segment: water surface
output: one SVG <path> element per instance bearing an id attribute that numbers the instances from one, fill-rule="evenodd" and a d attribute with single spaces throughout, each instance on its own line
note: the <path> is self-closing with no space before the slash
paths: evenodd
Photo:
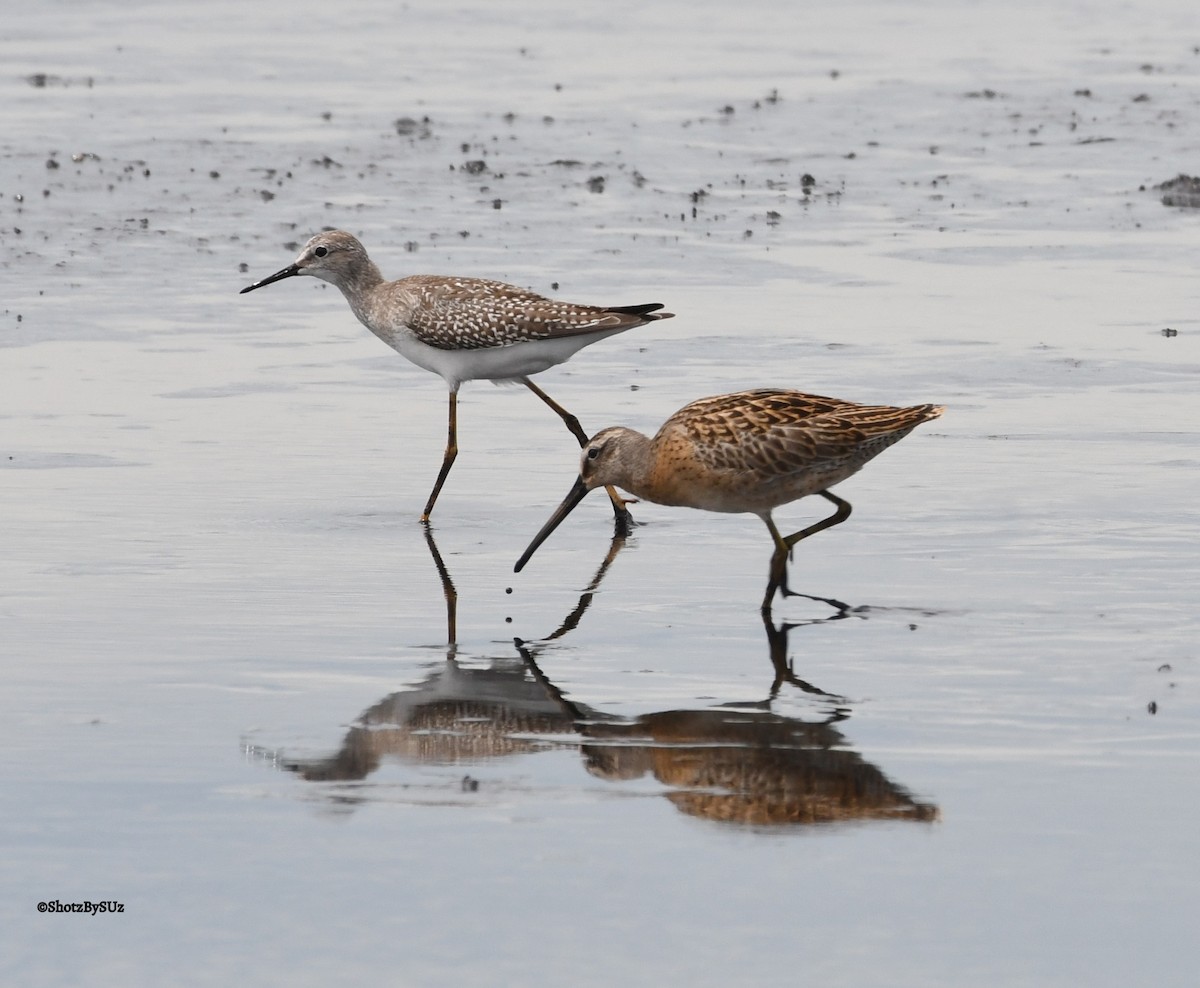
<path id="1" fill-rule="evenodd" d="M 1181 3 L 974 7 L 945 3 L 565 5 L 299 3 L 47 6 L 27 9 L 0 42 L 6 72 L 0 186 L 6 296 L 0 311 L 0 633 L 4 982 L 15 984 L 603 984 L 1103 985 L 1192 983 L 1198 878 L 1196 668 L 1198 337 L 1194 210 L 1164 207 L 1154 186 L 1196 166 L 1191 124 L 1200 90 L 1193 9 Z M 649 431 L 692 397 L 772 383 L 869 402 L 941 402 L 949 409 L 839 488 L 856 513 L 796 552 L 792 583 L 809 594 L 758 615 L 770 546 L 758 520 L 639 505 L 633 536 L 615 547 L 605 500 L 589 498 L 518 577 L 511 565 L 571 483 L 577 453 L 563 427 L 522 389 L 469 385 L 460 396 L 460 455 L 427 536 L 416 521 L 443 454 L 445 387 L 381 346 L 324 285 L 294 281 L 238 298 L 324 225 L 355 231 L 389 277 L 424 272 L 493 276 L 580 301 L 664 302 L 677 318 L 595 346 L 538 381 L 592 429 L 619 422 Z M 51 901 L 120 901 L 119 915 L 38 914 Z M 797 530 L 823 509 L 803 502 L 779 513 Z M 448 644 L 446 580 L 457 594 L 455 644 Z"/>

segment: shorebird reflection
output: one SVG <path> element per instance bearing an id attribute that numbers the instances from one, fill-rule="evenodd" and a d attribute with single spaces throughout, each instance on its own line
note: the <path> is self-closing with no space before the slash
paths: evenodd
<path id="1" fill-rule="evenodd" d="M 558 630 L 536 644 L 518 643 L 518 656 L 496 657 L 483 666 L 454 660 L 431 664 L 423 681 L 383 698 L 359 716 L 335 753 L 314 759 L 272 755 L 275 765 L 315 783 L 356 783 L 390 761 L 431 766 L 476 766 L 516 756 L 577 746 L 589 775 L 615 783 L 650 775 L 665 787 L 664 797 L 687 815 L 731 824 L 769 827 L 874 820 L 930 821 L 939 817 L 936 805 L 918 799 L 851 748 L 840 726 L 851 715 L 848 707 L 794 676 L 786 655 L 791 626 L 766 624 L 773 681 L 765 698 L 698 709 L 669 709 L 632 718 L 616 717 L 567 696 L 542 670 L 536 654 L 548 641 L 568 633 L 585 610 L 594 587 L 590 587 Z M 772 709 L 782 682 L 830 699 L 818 707 L 819 719 L 807 720 Z M 485 798 L 490 783 L 465 776 L 454 798 L 441 786 L 428 797 L 436 801 Z M 334 804 L 370 799 L 362 789 L 333 785 L 323 794 Z M 414 786 L 409 797 L 418 802 L 425 796 Z M 620 547 L 612 547 L 599 576 Z"/>
<path id="2" fill-rule="evenodd" d="M 616 524 L 614 528 L 614 535 L 605 556 L 593 577 L 582 594 L 576 606 L 567 616 L 557 630 L 544 640 L 558 638 L 575 628 L 591 604 L 595 594 L 614 560 L 626 541 L 629 529 L 628 525 Z M 457 653 L 457 616 L 458 594 L 452 578 L 437 545 L 431 525 L 423 523 L 423 533 L 441 583 L 446 604 L 447 642 L 447 659 L 454 659 Z"/>
<path id="3" fill-rule="evenodd" d="M 457 611 L 458 595 L 451 577 L 434 539 L 431 525 L 425 521 L 422 526 L 425 539 L 441 581 L 446 604 L 447 618 L 447 659 L 453 659 L 457 648 Z"/>
<path id="4" fill-rule="evenodd" d="M 918 799 L 851 748 L 833 716 L 822 722 L 808 722 L 764 710 L 724 709 L 674 710 L 645 715 L 629 723 L 596 723 L 585 726 L 582 750 L 589 773 L 609 781 L 627 781 L 649 775 L 669 788 L 665 795 L 679 811 L 702 819 L 753 826 L 824 824 L 873 820 L 935 821 L 940 814 L 936 805 Z"/>

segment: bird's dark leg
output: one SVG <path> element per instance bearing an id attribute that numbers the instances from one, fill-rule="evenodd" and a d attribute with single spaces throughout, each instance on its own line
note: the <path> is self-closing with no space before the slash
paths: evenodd
<path id="1" fill-rule="evenodd" d="M 427 522 L 444 483 L 457 456 L 458 451 L 457 442 L 457 390 L 452 390 L 449 395 L 448 436 L 442 467 L 430 495 L 421 518 L 421 522 Z"/>
<path id="2" fill-rule="evenodd" d="M 850 503 L 826 490 L 817 493 L 837 506 L 835 513 L 820 521 L 806 528 L 787 537 L 783 540 L 790 552 L 796 543 L 812 535 L 842 523 L 850 516 L 852 509 Z"/>
<path id="3" fill-rule="evenodd" d="M 566 410 L 528 378 L 523 378 L 523 383 L 558 415 L 577 440 L 581 447 L 585 446 L 589 438 L 583 430 L 577 418 Z"/>
<path id="4" fill-rule="evenodd" d="M 586 446 L 589 438 L 583 430 L 577 418 L 560 405 L 528 378 L 522 378 L 523 383 L 561 418 L 568 429 L 577 440 L 581 448 Z M 626 502 L 612 485 L 605 487 L 612 503 L 616 519 L 618 535 L 627 535 L 632 521 Z"/>
<path id="5" fill-rule="evenodd" d="M 442 584 L 447 610 L 447 659 L 454 659 L 457 648 L 456 633 L 456 614 L 458 595 L 448 570 L 444 562 L 433 537 L 431 524 L 427 521 L 423 523 L 424 535 Z"/>
<path id="6" fill-rule="evenodd" d="M 781 589 L 784 594 L 788 594 L 786 569 L 790 550 L 789 546 L 781 535 L 768 512 L 760 516 L 768 528 L 775 545 L 775 550 L 771 559 L 769 574 L 769 580 L 761 607 L 764 620 L 769 623 L 773 597 L 776 591 Z"/>
<path id="7" fill-rule="evenodd" d="M 833 514 L 820 521 L 786 537 L 782 537 L 769 514 L 761 516 L 769 529 L 776 547 L 771 562 L 769 583 L 762 607 L 763 614 L 769 614 L 772 599 L 777 589 L 785 596 L 798 596 L 787 587 L 787 562 L 791 558 L 792 550 L 796 543 L 812 535 L 844 522 L 850 515 L 852 510 L 850 503 L 828 491 L 820 491 L 819 494 L 836 505 L 837 509 Z"/>

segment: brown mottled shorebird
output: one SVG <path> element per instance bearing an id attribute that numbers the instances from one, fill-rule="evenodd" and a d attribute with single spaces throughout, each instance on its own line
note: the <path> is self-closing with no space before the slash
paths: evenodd
<path id="1" fill-rule="evenodd" d="M 317 277 L 340 289 L 357 318 L 378 337 L 416 365 L 443 377 L 449 389 L 448 439 L 442 466 L 421 518 L 427 522 L 457 454 L 457 394 L 461 383 L 472 380 L 521 382 L 560 416 L 582 447 L 588 440 L 578 421 L 530 380 L 530 376 L 566 361 L 579 350 L 606 337 L 671 316 L 657 303 L 611 307 L 576 304 L 548 299 L 526 289 L 492 280 L 421 275 L 386 282 L 360 242 L 349 233 L 329 230 L 311 238 L 291 265 L 241 290 L 243 294 L 298 274 Z M 613 489 L 608 489 L 619 522 L 629 520 L 625 503 Z"/>
<path id="2" fill-rule="evenodd" d="M 721 512 L 757 514 L 765 523 L 775 544 L 762 610 L 768 611 L 776 589 L 787 595 L 787 561 L 796 542 L 847 520 L 852 506 L 828 490 L 857 472 L 862 466 L 924 422 L 941 417 L 944 407 L 928 404 L 907 407 L 871 406 L 789 390 L 760 389 L 698 399 L 673 414 L 652 439 L 623 426 L 600 430 L 583 448 L 579 479 L 515 565 L 519 573 L 538 547 L 593 488 L 612 484 L 648 501 Z M 773 508 L 816 493 L 838 506 L 834 514 L 787 537 L 782 537 L 771 516 Z"/>

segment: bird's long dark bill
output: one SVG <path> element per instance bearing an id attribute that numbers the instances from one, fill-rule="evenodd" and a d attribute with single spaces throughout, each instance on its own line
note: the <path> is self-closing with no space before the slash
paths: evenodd
<path id="1" fill-rule="evenodd" d="M 514 567 L 514 572 L 520 572 L 528 561 L 540 546 L 589 492 L 588 488 L 582 478 L 578 478 L 564 500 L 537 534 Z"/>
<path id="2" fill-rule="evenodd" d="M 287 267 L 271 275 L 240 290 L 240 294 L 246 293 L 286 278 L 294 276 L 299 273 L 299 269 L 297 265 L 293 263 Z"/>

